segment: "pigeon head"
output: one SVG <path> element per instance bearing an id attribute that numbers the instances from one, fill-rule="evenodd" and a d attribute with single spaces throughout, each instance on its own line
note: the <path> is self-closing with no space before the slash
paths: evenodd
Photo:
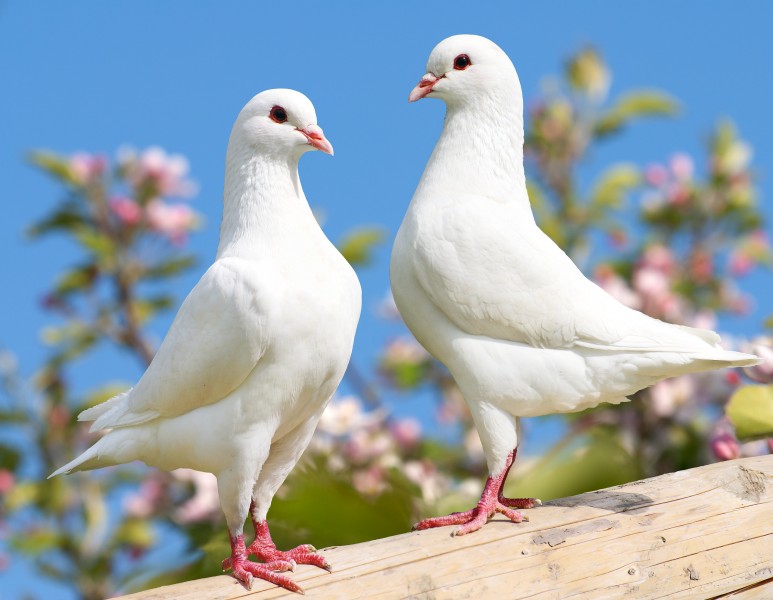
<path id="1" fill-rule="evenodd" d="M 253 97 L 240 112 L 234 125 L 231 137 L 232 142 L 249 147 L 255 151 L 270 155 L 292 155 L 299 156 L 308 150 L 317 149 L 333 156 L 333 147 L 325 137 L 322 130 L 317 124 L 316 113 L 310 100 L 303 94 L 290 89 L 271 89 L 260 93 Z"/>
<path id="2" fill-rule="evenodd" d="M 495 44 L 484 37 L 473 35 L 457 35 L 444 39 L 432 50 L 427 63 L 427 72 L 409 95 L 409 101 L 413 102 L 425 97 L 437 97 L 449 104 L 468 103 L 493 94 L 502 89 L 511 90 L 514 83 L 520 93 L 520 85 L 514 68 L 508 56 Z"/>

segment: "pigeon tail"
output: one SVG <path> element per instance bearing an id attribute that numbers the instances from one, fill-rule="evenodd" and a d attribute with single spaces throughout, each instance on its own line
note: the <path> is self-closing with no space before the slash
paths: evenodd
<path id="1" fill-rule="evenodd" d="M 127 430 L 119 430 L 111 432 L 97 442 L 72 461 L 61 467 L 49 475 L 48 479 L 61 474 L 68 474 L 73 472 L 89 470 L 126 463 L 139 458 L 134 449 L 147 447 L 146 437 L 135 430 L 131 432 Z"/>
<path id="2" fill-rule="evenodd" d="M 707 363 L 707 368 L 712 369 L 730 367 L 742 367 L 753 366 L 761 363 L 762 359 L 755 355 L 734 351 L 721 350 L 715 353 L 705 354 L 698 354 L 693 357 L 698 364 Z"/>

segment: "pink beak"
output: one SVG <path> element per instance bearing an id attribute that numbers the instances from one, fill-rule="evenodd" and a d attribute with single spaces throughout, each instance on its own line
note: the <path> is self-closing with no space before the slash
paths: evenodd
<path id="1" fill-rule="evenodd" d="M 433 86 L 441 79 L 430 73 L 426 73 L 422 78 L 417 86 L 413 88 L 409 96 L 409 102 L 414 102 L 428 95 L 433 90 Z"/>
<path id="2" fill-rule="evenodd" d="M 334 154 L 333 146 L 325 137 L 321 128 L 316 125 L 310 125 L 303 129 L 298 128 L 298 131 L 304 135 L 307 139 L 308 144 L 317 149 L 330 155 Z"/>

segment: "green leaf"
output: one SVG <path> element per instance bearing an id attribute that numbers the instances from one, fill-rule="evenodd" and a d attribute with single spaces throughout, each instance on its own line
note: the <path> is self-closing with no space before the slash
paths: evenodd
<path id="1" fill-rule="evenodd" d="M 162 279 L 176 274 L 193 266 L 196 262 L 195 256 L 188 255 L 170 259 L 147 268 L 142 273 L 141 278 L 146 279 Z"/>
<path id="2" fill-rule="evenodd" d="M 626 194 L 633 188 L 637 187 L 641 182 L 641 176 L 637 168 L 628 164 L 620 164 L 611 167 L 602 175 L 596 184 L 591 194 L 591 203 L 594 208 L 602 209 L 607 208 L 619 208 L 623 203 Z"/>
<path id="3" fill-rule="evenodd" d="M 16 449 L 6 445 L 0 445 L 0 468 L 14 472 L 19 464 L 20 456 L 19 452 Z"/>
<path id="4" fill-rule="evenodd" d="M 20 411 L 4 410 L 0 410 L 0 423 L 21 423 L 27 421 L 27 416 L 24 412 Z"/>
<path id="5" fill-rule="evenodd" d="M 31 531 L 26 531 L 19 535 L 15 536 L 11 539 L 11 545 L 18 551 L 31 555 L 37 555 L 49 550 L 53 549 L 58 546 L 60 538 L 60 534 L 53 529 L 46 527 L 42 527 L 39 529 L 35 529 Z"/>
<path id="6" fill-rule="evenodd" d="M 37 501 L 39 495 L 40 487 L 38 483 L 29 480 L 18 482 L 8 493 L 5 498 L 6 508 L 12 511 L 21 508 Z"/>
<path id="7" fill-rule="evenodd" d="M 118 543 L 140 548 L 146 548 L 150 546 L 154 543 L 155 537 L 149 523 L 146 521 L 135 518 L 130 518 L 123 522 L 116 531 L 115 538 Z"/>
<path id="8" fill-rule="evenodd" d="M 73 231 L 85 225 L 87 221 L 80 210 L 79 205 L 75 202 L 65 202 L 48 217 L 32 225 L 27 231 L 27 235 L 34 238 L 49 232 L 58 230 Z"/>
<path id="9" fill-rule="evenodd" d="M 384 237 L 384 232 L 380 229 L 372 227 L 370 228 L 359 228 L 347 234 L 339 245 L 339 250 L 346 260 L 353 265 L 367 265 L 372 259 L 372 254 L 374 247 L 382 242 Z"/>
<path id="10" fill-rule="evenodd" d="M 735 428 L 737 437 L 743 441 L 768 437 L 773 437 L 773 385 L 750 385 L 739 388 L 732 396 L 726 408 L 727 415 Z"/>
<path id="11" fill-rule="evenodd" d="M 763 323 L 763 327 L 771 329 L 773 329 L 773 315 L 767 318 L 766 318 L 764 322 Z"/>
<path id="12" fill-rule="evenodd" d="M 77 185 L 78 182 L 73 173 L 68 159 L 54 153 L 46 151 L 33 151 L 27 156 L 31 163 L 52 176 L 70 185 Z"/>
<path id="13" fill-rule="evenodd" d="M 591 96 L 602 97 L 608 89 L 610 78 L 609 71 L 600 54 L 593 48 L 585 48 L 574 55 L 568 62 L 566 68 L 566 77 L 571 87 Z"/>
<path id="14" fill-rule="evenodd" d="M 599 426 L 584 435 L 578 436 L 569 443 L 560 444 L 537 461 L 523 474 L 516 465 L 512 483 L 506 486 L 506 495 L 518 497 L 538 497 L 545 501 L 625 483 L 642 477 L 635 459 L 623 445 L 615 428 Z"/>
<path id="15" fill-rule="evenodd" d="M 136 315 L 140 322 L 143 322 L 150 318 L 156 313 L 162 310 L 167 309 L 173 306 L 174 300 L 171 296 L 165 295 L 136 300 L 133 305 L 136 312 Z"/>
<path id="16" fill-rule="evenodd" d="M 115 247 L 113 240 L 105 235 L 89 226 L 83 226 L 76 229 L 75 234 L 75 238 L 87 249 L 100 258 L 104 258 L 113 254 Z"/>
<path id="17" fill-rule="evenodd" d="M 90 287 L 94 280 L 97 273 L 97 268 L 92 264 L 86 264 L 72 269 L 64 274 L 58 281 L 54 288 L 55 293 L 62 295 L 66 295 L 82 289 Z"/>
<path id="18" fill-rule="evenodd" d="M 613 133 L 635 118 L 654 116 L 673 116 L 678 110 L 678 105 L 676 101 L 662 92 L 654 91 L 640 91 L 630 93 L 621 98 L 603 115 L 595 122 L 594 133 L 598 136 L 603 136 Z"/>

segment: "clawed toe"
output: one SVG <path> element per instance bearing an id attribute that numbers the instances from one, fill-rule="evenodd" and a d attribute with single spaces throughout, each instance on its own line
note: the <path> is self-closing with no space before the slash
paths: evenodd
<path id="1" fill-rule="evenodd" d="M 295 565 L 290 561 L 272 561 L 271 563 L 263 564 L 256 563 L 246 560 L 239 560 L 233 563 L 233 574 L 236 579 L 241 582 L 247 590 L 251 590 L 252 584 L 255 577 L 269 582 L 284 588 L 290 591 L 303 594 L 302 588 L 288 577 L 280 573 L 283 571 L 292 571 Z"/>
<path id="2" fill-rule="evenodd" d="M 513 508 L 522 509 L 530 509 L 542 505 L 542 501 L 537 498 L 507 498 L 503 496 L 499 496 L 498 500 L 502 505 Z"/>

